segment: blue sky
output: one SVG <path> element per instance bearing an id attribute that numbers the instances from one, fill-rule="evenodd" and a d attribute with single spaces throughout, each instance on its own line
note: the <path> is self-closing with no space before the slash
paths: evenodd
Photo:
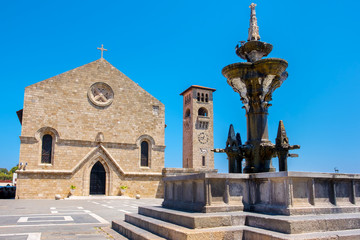
<path id="1" fill-rule="evenodd" d="M 2 0 L 0 4 L 1 55 L 0 64 L 1 97 L 1 150 L 0 167 L 10 168 L 18 163 L 21 126 L 15 113 L 23 107 L 24 87 L 101 58 L 100 53 L 96 48 L 102 45 L 109 50 L 103 54 L 109 62 L 166 105 L 166 144 L 165 167 L 182 167 L 182 98 L 178 95 L 190 85 L 200 85 L 218 89 L 214 94 L 214 138 L 216 148 L 224 148 L 229 124 L 233 123 L 236 131 L 240 132 L 244 143 L 246 136 L 245 112 L 238 96 L 227 84 L 221 73 L 222 68 L 229 64 L 244 61 L 235 55 L 234 48 L 238 41 L 247 39 L 247 31 L 249 23 L 249 1 L 188 1 L 38 1 Z M 269 57 L 278 57 L 289 61 L 289 77 L 273 95 L 273 106 L 269 108 L 269 130 L 270 140 L 275 140 L 279 120 L 283 120 L 291 144 L 301 144 L 301 149 L 292 152 L 300 154 L 299 158 L 289 159 L 289 171 L 333 172 L 336 166 L 342 173 L 360 173 L 360 139 L 359 113 L 360 67 L 358 40 L 360 35 L 359 1 L 351 0 L 344 3 L 335 0 L 269 1 L 257 1 L 257 14 L 261 40 L 273 44 L 274 48 Z M 225 154 L 215 154 L 215 167 L 221 172 L 227 172 L 227 162 Z M 277 168 L 277 158 L 273 163 Z"/>

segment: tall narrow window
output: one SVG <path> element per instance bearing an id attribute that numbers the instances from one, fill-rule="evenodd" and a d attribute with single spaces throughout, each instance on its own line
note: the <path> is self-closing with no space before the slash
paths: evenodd
<path id="1" fill-rule="evenodd" d="M 142 143 L 141 141 L 141 166 L 144 167 L 148 167 L 149 165 L 149 145 L 147 141 L 143 141 Z"/>
<path id="2" fill-rule="evenodd" d="M 208 102 L 208 94 L 205 94 L 205 102 Z"/>
<path id="3" fill-rule="evenodd" d="M 201 102 L 204 102 L 204 93 L 202 93 L 201 96 Z"/>
<path id="4" fill-rule="evenodd" d="M 202 166 L 205 166 L 205 156 L 202 156 Z"/>
<path id="5" fill-rule="evenodd" d="M 51 135 L 47 134 L 43 136 L 42 141 L 42 148 L 41 163 L 50 164 L 51 164 L 52 150 L 52 142 L 53 140 Z"/>
<path id="6" fill-rule="evenodd" d="M 187 109 L 185 113 L 185 118 L 187 118 L 191 116 L 190 109 Z"/>
<path id="7" fill-rule="evenodd" d="M 197 101 L 200 101 L 200 93 L 197 93 Z"/>

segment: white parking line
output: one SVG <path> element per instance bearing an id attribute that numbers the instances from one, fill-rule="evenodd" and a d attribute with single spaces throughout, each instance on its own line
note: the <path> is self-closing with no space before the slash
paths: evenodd
<path id="1" fill-rule="evenodd" d="M 85 209 L 82 207 L 76 207 L 79 209 Z"/>
<path id="2" fill-rule="evenodd" d="M 95 202 L 91 202 L 95 204 L 99 204 L 101 203 Z"/>
<path id="3" fill-rule="evenodd" d="M 31 217 L 34 218 L 44 218 L 40 220 L 30 220 L 29 222 L 29 217 L 20 217 L 18 221 L 17 222 L 17 223 L 34 222 L 52 222 L 69 221 L 74 221 L 72 217 L 70 216 L 58 216 L 61 217 L 65 218 L 61 220 L 49 219 L 45 219 L 53 216 L 44 216 L 42 217 Z"/>
<path id="4" fill-rule="evenodd" d="M 56 209 L 56 207 L 50 207 L 51 211 L 52 210 Z"/>
<path id="5" fill-rule="evenodd" d="M 89 213 L 89 215 L 93 217 L 101 223 L 107 224 L 110 223 L 101 217 L 93 213 Z"/>
<path id="6" fill-rule="evenodd" d="M 138 208 L 138 206 L 129 206 L 133 208 Z"/>
<path id="7" fill-rule="evenodd" d="M 125 213 L 131 213 L 131 212 L 124 210 L 121 209 L 117 210 Z"/>
<path id="8" fill-rule="evenodd" d="M 21 236 L 25 235 L 29 236 L 27 238 L 27 240 L 40 240 L 41 238 L 41 233 L 19 233 L 15 234 L 0 234 L 0 237 L 17 236 Z"/>
<path id="9" fill-rule="evenodd" d="M 17 228 L 32 227 L 36 227 L 53 226 L 70 226 L 87 225 L 94 225 L 96 226 L 98 224 L 104 224 L 106 223 L 65 223 L 61 224 L 45 224 L 27 225 L 4 225 L 0 226 L 0 229 L 5 228 Z M 108 221 L 106 224 L 109 224 Z"/>

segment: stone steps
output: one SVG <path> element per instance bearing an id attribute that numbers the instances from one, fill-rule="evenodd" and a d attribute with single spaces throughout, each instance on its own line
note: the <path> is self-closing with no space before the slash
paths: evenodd
<path id="1" fill-rule="evenodd" d="M 258 228 L 250 227 L 245 226 L 243 233 L 243 240 L 356 240 L 360 239 L 360 229 L 339 231 L 323 232 L 304 233 L 300 234 L 285 234 Z"/>
<path id="2" fill-rule="evenodd" d="M 162 207 L 153 206 L 149 207 L 139 207 L 139 214 L 125 214 L 125 221 L 113 222 L 114 229 L 130 239 L 168 239 L 181 240 L 202 239 L 206 240 L 219 239 L 266 239 L 276 240 L 293 239 L 305 239 L 309 240 L 314 239 L 341 239 L 345 240 L 354 239 L 360 239 L 360 214 L 356 213 L 352 214 L 337 214 L 315 215 L 291 216 L 267 215 L 263 214 L 246 212 L 204 213 L 192 213 L 162 208 Z"/>
<path id="3" fill-rule="evenodd" d="M 150 232 L 167 239 L 185 240 L 194 239 L 242 239 L 242 234 L 243 226 L 231 226 L 201 229 L 191 229 L 175 224 L 156 219 L 142 215 L 138 214 L 125 214 L 125 222 L 135 225 Z"/>
<path id="4" fill-rule="evenodd" d="M 113 240 L 128 240 L 128 238 L 124 237 L 125 236 L 119 234 L 118 232 L 113 229 L 109 227 L 100 227 L 100 228 L 104 233 L 105 235 L 109 237 Z"/>
<path id="5" fill-rule="evenodd" d="M 317 232 L 340 231 L 345 230 L 360 229 L 360 214 L 356 213 L 342 214 L 333 214 L 315 215 L 293 216 L 276 216 L 261 214 L 252 213 L 248 213 L 246 217 L 246 221 L 245 225 L 269 230 L 282 233 L 291 234 L 295 234 Z"/>
<path id="6" fill-rule="evenodd" d="M 112 229 L 129 239 L 136 240 L 165 240 L 165 238 L 160 237 L 149 232 L 148 231 L 123 221 L 113 221 L 112 224 Z"/>
<path id="7" fill-rule="evenodd" d="M 153 206 L 149 207 L 139 207 L 138 212 L 139 214 L 175 224 L 192 229 L 207 228 L 219 227 L 226 226 L 233 226 L 238 225 L 242 226 L 245 225 L 245 219 L 247 214 L 243 212 L 219 213 L 192 213 L 163 208 L 158 206 Z"/>

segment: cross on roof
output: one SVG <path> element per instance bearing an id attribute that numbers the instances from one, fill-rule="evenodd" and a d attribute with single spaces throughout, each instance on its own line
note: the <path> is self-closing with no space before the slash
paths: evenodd
<path id="1" fill-rule="evenodd" d="M 103 59 L 103 51 L 107 51 L 108 50 L 103 48 L 103 43 L 101 47 L 102 48 L 98 48 L 96 49 L 101 50 L 101 59 Z"/>

